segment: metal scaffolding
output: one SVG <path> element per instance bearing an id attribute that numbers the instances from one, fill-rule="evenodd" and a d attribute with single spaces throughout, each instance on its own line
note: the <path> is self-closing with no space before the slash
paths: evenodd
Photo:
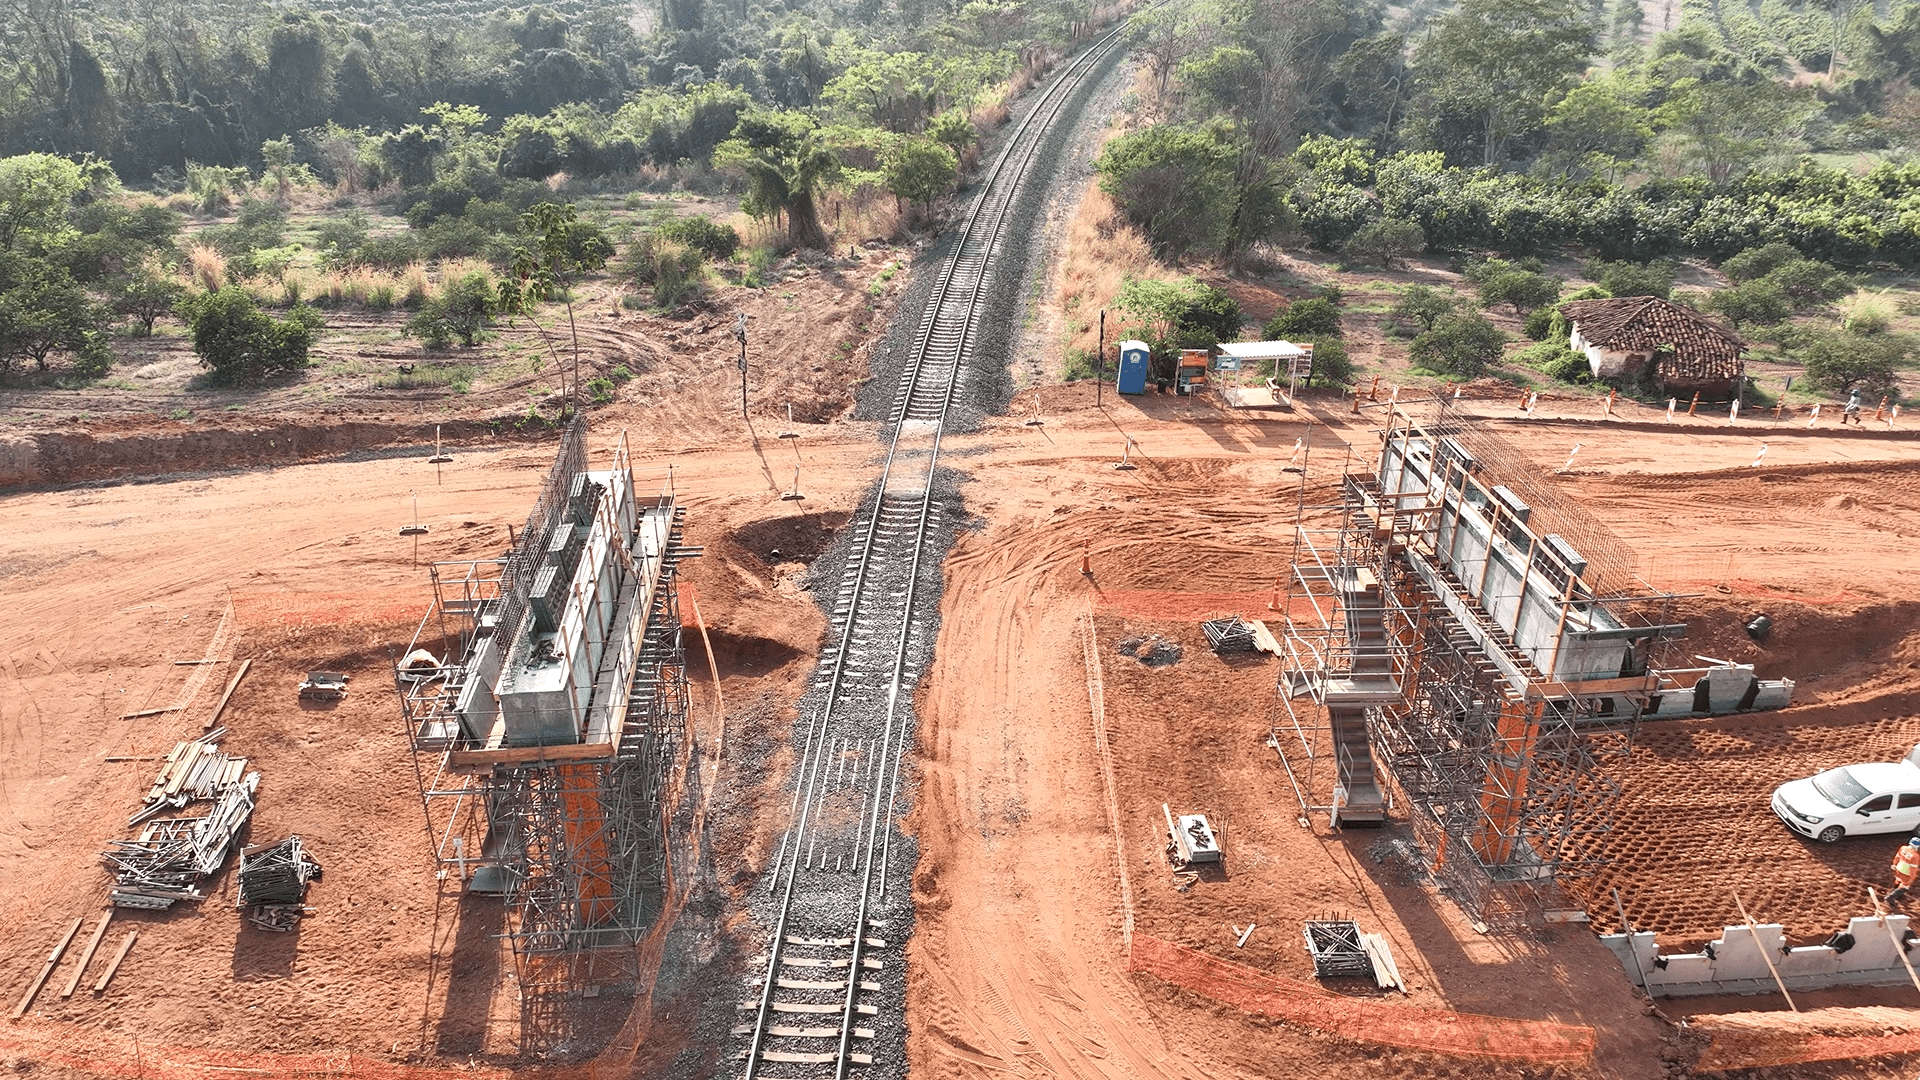
<path id="1" fill-rule="evenodd" d="M 1629 750 L 1639 722 L 1672 683 L 1660 669 L 1682 626 L 1672 621 L 1675 598 L 1638 579 L 1631 554 L 1611 533 L 1537 479 L 1539 469 L 1496 435 L 1438 405 L 1424 424 L 1397 408 L 1389 419 L 1374 472 L 1344 474 L 1331 528 L 1307 529 L 1304 497 L 1286 617 L 1273 742 L 1294 779 L 1304 816 L 1326 811 L 1335 825 L 1356 822 L 1342 804 L 1381 766 L 1389 806 L 1403 804 L 1430 870 L 1478 918 L 1489 924 L 1533 923 L 1560 906 L 1554 883 L 1597 866 L 1585 838 L 1609 830 L 1618 791 L 1613 769 Z M 1363 716 L 1372 759 L 1363 770 L 1340 755 L 1341 700 L 1370 686 Z M 1356 663 L 1356 627 L 1375 624 L 1372 665 Z M 1383 614 L 1362 624 L 1352 613 L 1358 603 Z M 1377 596 L 1356 589 L 1354 581 L 1377 584 Z"/>
<path id="2" fill-rule="evenodd" d="M 568 429 L 524 531 L 503 558 L 431 565 L 433 602 L 395 673 L 437 872 L 473 892 L 501 894 L 523 1002 L 550 1001 L 575 991 L 631 986 L 639 975 L 635 945 L 659 915 L 666 886 L 669 822 L 686 772 L 688 695 L 676 584 L 678 562 L 699 552 L 682 544 L 684 512 L 667 492 L 652 500 L 636 500 L 623 437 L 608 472 L 588 472 L 581 421 Z M 515 710 L 508 684 L 538 677 L 553 674 L 548 692 L 519 694 L 529 703 Z"/>

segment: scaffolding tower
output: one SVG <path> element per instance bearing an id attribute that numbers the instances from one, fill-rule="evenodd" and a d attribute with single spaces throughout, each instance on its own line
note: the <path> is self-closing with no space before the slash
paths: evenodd
<path id="1" fill-rule="evenodd" d="M 1498 436 L 1437 402 L 1431 420 L 1418 423 L 1403 406 L 1392 410 L 1373 472 L 1345 474 L 1329 527 L 1297 526 L 1292 589 L 1280 638 L 1283 662 L 1272 741 L 1293 776 L 1304 816 L 1324 811 L 1334 825 L 1377 823 L 1403 803 L 1426 866 L 1484 923 L 1504 925 L 1536 922 L 1560 905 L 1554 882 L 1595 869 L 1588 837 L 1608 830 L 1619 790 L 1614 767 L 1630 749 L 1639 720 L 1676 694 L 1665 656 L 1686 627 L 1672 620 L 1676 598 L 1637 578 L 1632 555 L 1610 532 L 1538 479 L 1538 468 Z"/>
<path id="2" fill-rule="evenodd" d="M 676 587 L 679 562 L 700 552 L 683 544 L 683 510 L 668 491 L 648 500 L 638 497 L 623 433 L 606 470 L 588 468 L 583 418 L 568 427 L 524 529 L 500 559 L 435 563 L 429 569 L 434 598 L 395 674 L 438 876 L 475 893 L 499 894 L 506 907 L 505 929 L 523 996 L 633 985 L 639 974 L 635 946 L 660 914 L 668 871 L 668 822 L 686 771 L 688 694 Z"/>

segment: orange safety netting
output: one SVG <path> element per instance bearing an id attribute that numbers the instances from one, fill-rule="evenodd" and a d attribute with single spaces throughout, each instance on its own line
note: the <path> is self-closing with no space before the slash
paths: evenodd
<path id="1" fill-rule="evenodd" d="M 1592 1027 L 1453 1012 L 1334 995 L 1312 985 L 1272 975 L 1136 932 L 1129 947 L 1128 970 L 1149 973 L 1168 982 L 1245 1010 L 1282 1019 L 1359 1041 L 1439 1053 L 1542 1062 L 1581 1062 L 1590 1057 L 1597 1043 Z"/>
<path id="2" fill-rule="evenodd" d="M 196 1049 L 144 1043 L 132 1036 L 85 1033 L 30 1021 L 17 1022 L 0 1035 L 0 1053 L 106 1077 L 140 1078 L 144 1080 L 233 1080 L 235 1076 L 253 1075 L 280 1078 L 321 1077 L 354 1077 L 372 1080 L 500 1080 L 509 1076 L 505 1070 L 409 1066 L 345 1051 L 293 1054 Z"/>

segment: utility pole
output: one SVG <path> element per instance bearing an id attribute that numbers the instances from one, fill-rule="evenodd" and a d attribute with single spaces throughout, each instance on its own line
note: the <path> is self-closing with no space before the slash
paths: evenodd
<path id="1" fill-rule="evenodd" d="M 1103 308 L 1099 316 L 1099 350 L 1096 363 L 1096 408 L 1101 408 L 1101 403 L 1104 363 L 1105 331 L 1104 333 L 1105 312 Z"/>
<path id="2" fill-rule="evenodd" d="M 740 354 L 738 364 L 741 383 L 741 403 L 743 420 L 748 417 L 746 334 L 747 314 L 743 311 L 737 313 L 737 319 L 733 329 L 733 333 L 740 346 Z"/>

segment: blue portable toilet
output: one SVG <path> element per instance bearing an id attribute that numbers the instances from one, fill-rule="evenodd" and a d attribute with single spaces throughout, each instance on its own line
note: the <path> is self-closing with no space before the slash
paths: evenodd
<path id="1" fill-rule="evenodd" d="M 1120 358 L 1116 386 L 1118 392 L 1122 394 L 1142 394 L 1146 392 L 1150 354 L 1150 346 L 1142 341 L 1132 339 L 1119 342 Z"/>

